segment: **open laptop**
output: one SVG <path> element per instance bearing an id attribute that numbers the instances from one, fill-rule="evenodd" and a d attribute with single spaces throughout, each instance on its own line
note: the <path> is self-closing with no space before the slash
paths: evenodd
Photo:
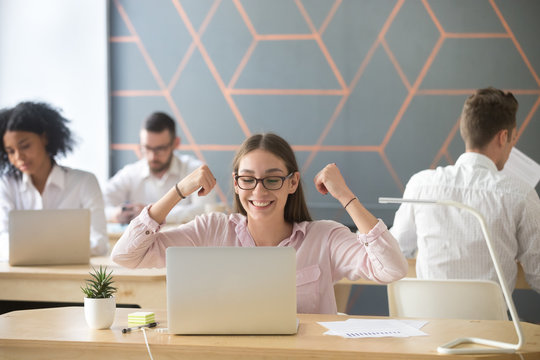
<path id="1" fill-rule="evenodd" d="M 89 263 L 90 253 L 90 211 L 86 209 L 60 209 L 48 210 L 13 210 L 9 212 L 9 265 L 54 265 L 85 264 Z"/>
<path id="2" fill-rule="evenodd" d="M 296 256 L 294 248 L 276 247 L 256 247 L 252 248 L 230 247 L 170 247 L 166 249 L 167 293 L 167 308 L 168 332 L 174 334 L 294 334 L 297 330 L 296 307 Z"/>

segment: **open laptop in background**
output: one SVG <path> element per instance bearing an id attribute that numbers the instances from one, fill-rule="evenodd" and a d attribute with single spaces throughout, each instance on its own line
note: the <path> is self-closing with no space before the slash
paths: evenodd
<path id="1" fill-rule="evenodd" d="M 53 210 L 47 209 L 45 210 L 12 210 L 9 214 L 9 265 L 54 265 L 85 264 L 89 263 L 90 253 L 90 209 L 59 209 Z"/>
<path id="2" fill-rule="evenodd" d="M 296 256 L 294 248 L 276 247 L 256 247 L 252 248 L 230 247 L 170 247 L 166 250 L 167 284 L 167 308 L 168 332 L 174 334 L 294 334 L 297 330 L 296 307 Z"/>

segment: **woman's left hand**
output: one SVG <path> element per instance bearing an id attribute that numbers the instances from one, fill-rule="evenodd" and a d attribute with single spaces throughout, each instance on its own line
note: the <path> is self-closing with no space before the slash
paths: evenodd
<path id="1" fill-rule="evenodd" d="M 335 163 L 326 165 L 315 177 L 314 182 L 317 189 L 321 194 L 325 195 L 329 193 L 343 205 L 343 202 L 349 201 L 350 198 L 354 197 L 354 195 L 347 185 L 339 169 Z"/>

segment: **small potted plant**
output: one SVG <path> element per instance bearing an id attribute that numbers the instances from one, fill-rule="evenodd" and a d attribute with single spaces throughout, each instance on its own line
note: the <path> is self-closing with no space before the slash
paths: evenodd
<path id="1" fill-rule="evenodd" d="M 85 295 L 84 302 L 84 308 L 85 318 L 90 328 L 97 329 L 106 329 L 110 327 L 114 321 L 116 306 L 114 294 L 117 290 L 113 285 L 114 281 L 112 277 L 112 271 L 107 272 L 107 268 L 100 265 L 99 269 L 92 268 L 90 274 L 92 278 L 86 280 L 86 286 L 80 288 Z"/>

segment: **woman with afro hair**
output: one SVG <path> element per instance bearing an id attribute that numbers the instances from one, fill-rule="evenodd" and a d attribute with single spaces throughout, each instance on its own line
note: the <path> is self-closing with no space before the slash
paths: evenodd
<path id="1" fill-rule="evenodd" d="M 102 194 L 96 176 L 91 173 L 59 165 L 56 159 L 71 152 L 75 143 L 71 132 L 67 125 L 68 121 L 58 111 L 46 103 L 22 102 L 14 107 L 0 110 L 0 260 L 8 260 L 9 254 L 8 213 L 12 210 L 66 209 L 85 208 L 91 211 L 91 229 L 90 242 L 92 255 L 105 255 L 108 250 L 108 241 Z"/>

